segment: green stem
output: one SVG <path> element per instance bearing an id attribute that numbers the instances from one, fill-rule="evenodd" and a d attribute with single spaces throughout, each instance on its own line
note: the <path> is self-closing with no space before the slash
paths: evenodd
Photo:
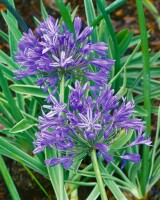
<path id="1" fill-rule="evenodd" d="M 96 153 L 96 152 L 94 149 L 91 154 L 91 158 L 95 173 L 97 182 L 98 184 L 99 189 L 101 197 L 102 200 L 108 200 L 105 189 L 101 175 L 100 170 L 98 164 Z"/>
<path id="2" fill-rule="evenodd" d="M 146 109 L 148 114 L 149 115 L 145 118 L 146 122 L 146 135 L 148 135 L 150 134 L 151 116 L 151 111 L 150 92 L 150 66 L 149 55 L 148 42 L 146 26 L 145 17 L 144 13 L 143 4 L 142 0 L 136 0 L 137 9 L 138 15 L 138 19 L 139 23 L 140 33 L 142 45 L 142 56 L 144 68 L 143 75 L 144 94 L 144 109 Z M 144 194 L 145 196 L 147 182 L 148 182 L 149 175 L 149 171 L 150 165 L 148 164 L 149 156 L 149 148 L 148 146 L 144 146 L 143 149 L 142 163 L 141 174 L 140 183 L 143 196 Z"/>
<path id="3" fill-rule="evenodd" d="M 63 184 L 60 184 L 59 188 L 60 187 L 59 193 L 60 191 L 60 198 L 61 196 L 60 200 L 63 200 L 64 198 L 63 193 L 64 195 L 64 171 L 61 165 L 60 164 L 58 169 L 59 171 L 59 183 L 62 183 L 63 181 Z M 63 75 L 61 80 L 60 87 L 60 94 L 61 102 L 64 103 L 64 89 L 65 85 L 64 87 L 65 83 L 65 76 Z M 58 157 L 61 157 L 62 156 L 60 152 L 58 152 Z"/>
<path id="4" fill-rule="evenodd" d="M 65 76 L 63 75 L 61 80 L 60 87 L 60 95 L 62 103 L 64 103 L 64 89 L 65 85 L 64 87 L 65 83 Z"/>

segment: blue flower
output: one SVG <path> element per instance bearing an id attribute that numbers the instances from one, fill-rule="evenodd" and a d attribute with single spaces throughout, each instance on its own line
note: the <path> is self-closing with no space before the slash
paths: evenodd
<path id="1" fill-rule="evenodd" d="M 54 166 L 61 163 L 64 168 L 66 169 L 70 168 L 73 164 L 72 156 L 68 157 L 70 156 L 66 157 L 68 156 L 63 156 L 65 157 L 58 158 L 54 158 L 46 160 L 45 163 L 49 166 Z"/>
<path id="2" fill-rule="evenodd" d="M 107 162 L 108 163 L 112 162 L 113 160 L 114 162 L 114 158 L 113 157 L 108 154 L 110 153 L 106 153 L 110 150 L 110 147 L 105 144 L 97 143 L 95 145 L 98 149 L 100 153 L 101 154 L 102 154 L 104 158 Z"/>
<path id="3" fill-rule="evenodd" d="M 143 134 L 144 128 L 144 122 L 132 116 L 134 105 L 133 101 L 126 102 L 124 98 L 122 100 L 117 97 L 117 95 L 114 95 L 114 91 L 107 86 L 98 92 L 96 91 L 92 92 L 86 84 L 82 87 L 79 81 L 75 81 L 75 88 L 70 86 L 69 105 L 59 102 L 51 95 L 52 105 L 43 106 L 42 111 L 43 116 L 39 118 L 39 125 L 40 133 L 36 133 L 37 141 L 34 142 L 35 148 L 34 153 L 37 153 L 41 151 L 47 146 L 62 152 L 63 157 L 58 159 L 52 158 L 47 161 L 47 165 L 53 166 L 59 163 L 64 164 L 63 158 L 71 158 L 66 168 L 70 167 L 78 159 L 82 160 L 85 156 L 90 154 L 91 151 L 96 149 L 103 157 L 107 163 L 114 162 L 114 156 L 134 162 L 140 162 L 140 155 L 131 154 L 119 155 L 118 146 L 117 149 L 113 149 L 112 146 L 119 136 L 119 133 L 123 132 L 127 134 L 129 129 L 131 129 L 138 133 L 135 141 L 125 146 L 127 148 L 132 146 L 141 144 L 150 145 L 151 142 L 149 137 L 146 141 Z M 87 91 L 90 96 L 85 97 Z"/>
<path id="4" fill-rule="evenodd" d="M 97 84 L 102 85 L 106 84 L 109 71 L 112 65 L 114 65 L 114 61 L 107 58 L 107 52 L 108 48 L 106 44 L 102 42 L 95 43 L 89 40 L 93 28 L 88 26 L 82 31 L 82 20 L 78 17 L 74 18 L 74 23 L 75 35 L 69 31 L 63 22 L 61 27 L 57 19 L 56 22 L 50 15 L 45 21 L 40 23 L 34 34 L 31 30 L 24 34 L 18 44 L 18 51 L 15 55 L 16 62 L 20 65 L 19 70 L 15 71 L 15 75 L 17 79 L 21 79 L 33 75 L 37 75 L 37 85 L 44 86 L 44 92 L 48 91 L 48 87 L 55 87 L 64 75 L 66 79 L 73 76 L 77 78 L 83 76 L 86 80 L 93 81 Z"/>
<path id="5" fill-rule="evenodd" d="M 131 146 L 129 147 L 141 144 L 148 144 L 146 145 L 151 146 L 152 141 L 151 143 L 151 138 L 149 135 L 147 139 L 145 139 L 145 135 L 143 134 L 144 135 L 140 135 L 136 138 L 137 139 L 128 145 L 129 146 Z"/>
<path id="6" fill-rule="evenodd" d="M 100 112 L 95 115 L 93 119 L 92 113 L 92 109 L 89 107 L 87 110 L 87 114 L 86 118 L 83 114 L 79 113 L 79 117 L 80 117 L 82 122 L 78 123 L 77 126 L 81 128 L 87 128 L 87 131 L 94 130 L 98 130 L 102 129 L 102 126 L 100 124 L 96 123 L 99 119 L 101 117 L 101 113 Z"/>
<path id="7" fill-rule="evenodd" d="M 140 162 L 140 155 L 138 154 L 127 154 L 120 156 L 122 159 L 127 160 L 134 162 Z"/>
<path id="8" fill-rule="evenodd" d="M 83 101 L 82 103 L 84 92 L 87 86 L 87 83 L 85 84 L 83 88 L 81 88 L 81 86 L 79 82 L 77 80 L 75 83 L 75 88 L 74 88 L 70 86 L 68 86 L 72 92 L 71 93 L 69 96 L 70 104 L 71 108 L 74 109 L 78 109 L 80 112 L 83 106 Z"/>

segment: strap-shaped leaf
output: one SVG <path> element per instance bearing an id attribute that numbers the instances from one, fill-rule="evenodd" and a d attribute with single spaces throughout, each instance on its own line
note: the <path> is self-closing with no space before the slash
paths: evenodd
<path id="1" fill-rule="evenodd" d="M 0 36 L 7 42 L 9 42 L 9 38 L 7 34 L 1 30 L 0 31 Z"/>
<path id="2" fill-rule="evenodd" d="M 8 16 L 7 15 L 6 13 L 2 11 L 2 15 L 8 26 L 8 27 L 14 36 L 17 42 L 19 41 L 22 36 L 21 32 L 18 30 L 12 19 Z"/>
<path id="3" fill-rule="evenodd" d="M 20 196 L 19 195 L 12 179 L 7 168 L 7 166 L 6 166 L 4 161 L 1 155 L 0 156 L 0 171 L 3 177 L 7 187 L 13 200 L 20 200 Z"/>
<path id="4" fill-rule="evenodd" d="M 13 145 L 4 138 L 0 137 L 0 154 L 4 154 L 3 155 L 8 157 L 14 160 L 22 162 L 27 166 L 32 169 L 45 176 L 46 177 L 48 177 L 47 169 L 46 169 L 45 165 L 41 163 L 41 162 L 30 156 L 26 153 L 21 150 L 15 146 Z"/>
<path id="5" fill-rule="evenodd" d="M 14 2 L 11 0 L 7 1 L 9 0 L 1 0 L 1 1 L 7 8 L 12 14 L 14 17 L 18 22 L 24 32 L 28 32 L 28 28 L 24 21 L 21 17 L 16 11 L 14 7 Z"/>
<path id="6" fill-rule="evenodd" d="M 44 20 L 48 17 L 48 14 L 46 10 L 42 0 L 40 2 L 40 7 L 42 16 Z"/>
<path id="7" fill-rule="evenodd" d="M 70 30 L 73 34 L 75 31 L 74 32 L 74 28 L 71 18 L 71 16 L 68 11 L 62 0 L 55 0 L 55 2 L 57 6 L 58 7 L 63 19 L 66 24 L 66 25 Z"/>
<path id="8" fill-rule="evenodd" d="M 2 51 L 0 49 L 0 63 L 9 65 L 9 67 L 13 69 L 13 70 L 18 69 L 18 65 L 13 61 L 11 57 L 10 57 Z"/>
<path id="9" fill-rule="evenodd" d="M 31 85 L 22 85 L 14 84 L 16 85 L 12 85 L 11 84 L 10 89 L 18 93 L 22 94 L 26 94 L 37 97 L 43 98 L 47 98 L 48 94 L 49 95 L 48 93 L 44 93 L 40 87 L 39 86 Z"/>
<path id="10" fill-rule="evenodd" d="M 129 130 L 127 134 L 124 128 L 121 132 L 120 130 L 120 132 L 115 138 L 112 145 L 111 144 L 110 150 L 111 148 L 110 152 L 114 153 L 112 152 L 117 151 L 117 149 L 119 149 L 125 145 L 130 139 L 133 133 L 133 130 Z"/>
<path id="11" fill-rule="evenodd" d="M 60 163 L 59 165 L 53 167 L 49 167 L 47 168 L 50 179 L 56 195 L 57 199 L 61 199 L 68 200 L 68 198 L 64 185 L 64 175 L 63 177 L 64 170 Z M 47 147 L 45 150 L 45 158 L 48 159 L 55 157 L 57 157 L 57 151 Z"/>
<path id="12" fill-rule="evenodd" d="M 10 104 L 10 109 L 12 113 L 12 114 L 17 122 L 18 121 L 19 121 L 23 118 L 21 113 L 19 109 L 18 109 L 16 105 L 13 97 L 9 88 L 7 81 L 4 77 L 2 72 L 0 69 L 0 84 L 2 89 L 7 101 L 8 101 L 9 106 Z"/>
<path id="13" fill-rule="evenodd" d="M 94 8 L 92 0 L 88 1 L 89 0 L 84 0 L 85 10 L 87 18 L 88 25 L 91 26 L 92 22 L 94 21 L 96 17 Z M 95 42 L 97 42 L 98 39 L 97 28 L 96 26 L 91 35 L 92 40 Z"/>
<path id="14" fill-rule="evenodd" d="M 31 126 L 32 128 L 34 124 L 32 122 L 25 119 L 23 119 L 19 122 L 13 127 L 12 128 L 10 131 L 12 133 L 16 133 L 25 131 L 31 128 Z"/>

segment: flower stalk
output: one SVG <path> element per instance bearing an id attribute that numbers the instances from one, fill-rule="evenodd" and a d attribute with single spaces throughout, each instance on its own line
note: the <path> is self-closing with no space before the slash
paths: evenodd
<path id="1" fill-rule="evenodd" d="M 148 114 L 146 118 L 145 117 L 146 123 L 146 135 L 147 137 L 150 133 L 151 119 L 151 110 L 150 91 L 150 68 L 149 53 L 148 42 L 146 26 L 144 11 L 143 6 L 143 2 L 140 0 L 136 0 L 137 9 L 140 32 L 142 52 L 143 66 L 144 66 L 143 75 L 144 94 L 144 110 L 145 108 Z M 140 183 L 143 196 L 144 194 L 145 196 L 146 187 L 148 179 L 149 174 L 149 170 L 150 166 L 148 165 L 149 147 L 145 146 L 146 147 L 143 147 L 142 166 L 142 173 Z"/>
<path id="2" fill-rule="evenodd" d="M 91 154 L 91 158 L 95 173 L 97 182 L 98 184 L 99 189 L 101 198 L 103 200 L 108 200 L 105 189 L 101 175 L 98 163 L 96 154 L 96 150 L 93 150 Z"/>
<path id="3" fill-rule="evenodd" d="M 60 95 L 62 103 L 64 103 L 64 94 L 65 80 L 65 76 L 63 74 L 62 77 L 60 85 Z"/>
<path id="4" fill-rule="evenodd" d="M 64 89 L 65 85 L 64 87 L 65 81 L 65 77 L 63 74 L 62 77 L 60 84 L 60 92 L 61 102 L 64 103 Z M 62 166 L 61 165 L 57 166 L 59 167 L 59 174 L 60 174 L 59 178 L 59 182 L 62 183 L 63 182 L 64 183 L 64 170 Z M 64 193 L 64 185 L 65 184 L 60 184 L 60 192 L 59 190 L 60 194 L 60 195 Z M 61 157 L 62 156 L 60 152 L 57 153 L 58 157 Z M 62 195 L 62 200 L 63 200 L 64 197 Z"/>

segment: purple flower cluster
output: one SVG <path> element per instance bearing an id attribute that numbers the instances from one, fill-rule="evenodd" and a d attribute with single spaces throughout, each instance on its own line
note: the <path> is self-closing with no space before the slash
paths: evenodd
<path id="1" fill-rule="evenodd" d="M 57 101 L 55 97 L 50 95 L 51 105 L 43 106 L 42 113 L 43 117 L 39 117 L 39 128 L 40 132 L 36 134 L 37 140 L 34 144 L 35 148 L 34 153 L 39 153 L 47 146 L 48 146 L 61 152 L 63 156 L 59 158 L 52 158 L 45 161 L 48 166 L 53 166 L 61 163 L 66 170 L 73 165 L 74 161 L 82 159 L 94 149 L 105 158 L 104 159 L 109 163 L 114 160 L 114 156 L 118 156 L 125 160 L 129 160 L 133 162 L 139 162 L 141 157 L 137 154 L 128 154 L 128 153 L 119 156 L 117 153 L 117 149 L 112 149 L 112 145 L 118 138 L 120 133 L 125 132 L 126 135 L 130 129 L 137 131 L 137 138 L 131 143 L 126 146 L 126 148 L 139 144 L 151 145 L 150 138 L 145 139 L 143 134 L 144 128 L 144 122 L 137 118 L 132 118 L 132 115 L 134 106 L 134 102 L 130 100 L 127 104 L 125 99 L 118 99 L 117 95 L 114 95 L 114 91 L 108 85 L 104 89 L 98 92 L 93 93 L 89 86 L 86 83 L 82 88 L 80 82 L 76 81 L 74 88 L 70 86 L 69 105 Z M 86 91 L 90 95 L 86 96 Z"/>
<path id="2" fill-rule="evenodd" d="M 23 36 L 18 44 L 18 51 L 15 56 L 16 62 L 20 64 L 20 68 L 15 73 L 16 78 L 19 79 L 34 75 L 38 75 L 37 85 L 44 86 L 45 93 L 48 89 L 48 87 L 55 87 L 59 80 L 61 80 L 62 75 L 64 75 L 66 79 L 74 76 L 75 78 L 82 77 L 87 80 L 91 80 L 98 85 L 102 85 L 106 84 L 109 70 L 114 63 L 113 59 L 108 59 L 106 55 L 108 48 L 105 43 L 101 42 L 95 43 L 89 40 L 93 28 L 86 26 L 82 31 L 82 21 L 78 16 L 74 20 L 74 24 L 75 34 L 71 33 L 66 27 L 65 23 L 62 23 L 62 27 L 59 25 L 58 20 L 56 22 L 50 15 L 44 22 L 40 23 L 36 30 L 35 35 L 30 29 L 27 34 L 25 32 Z"/>

